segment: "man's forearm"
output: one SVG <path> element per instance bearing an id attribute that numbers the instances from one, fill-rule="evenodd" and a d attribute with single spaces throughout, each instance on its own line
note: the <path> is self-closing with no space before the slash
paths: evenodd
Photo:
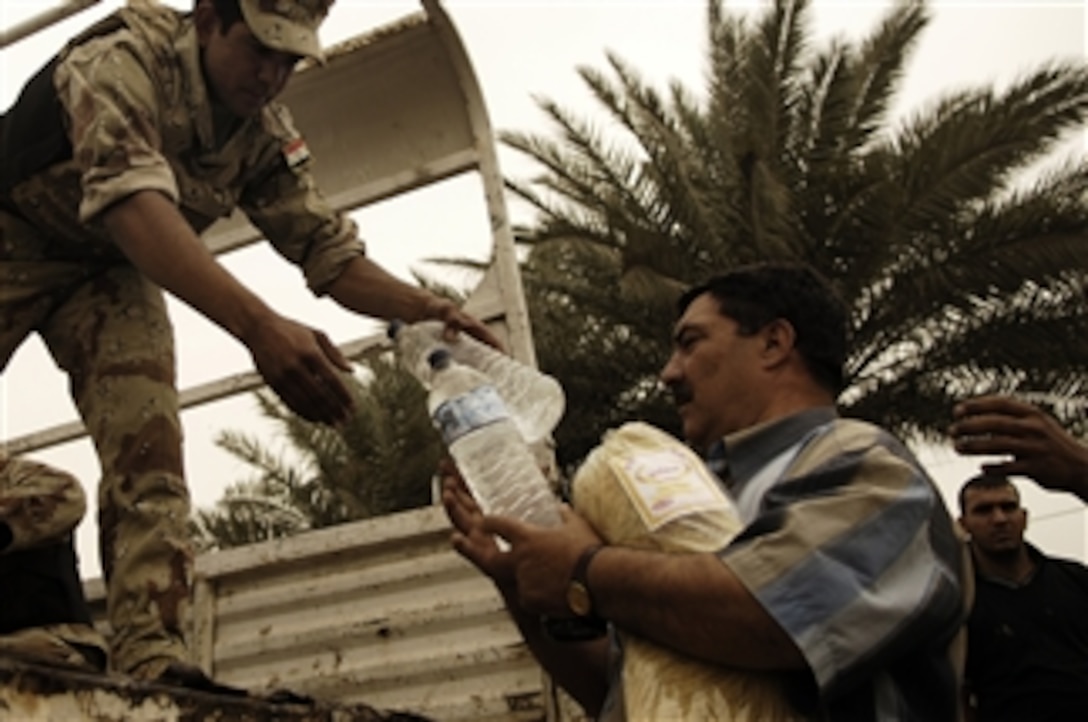
<path id="1" fill-rule="evenodd" d="M 118 202 L 103 213 L 103 219 L 110 235 L 132 263 L 147 277 L 241 340 L 275 314 L 264 302 L 240 283 L 216 261 L 172 202 L 157 191 L 141 191 Z"/>
<path id="2" fill-rule="evenodd" d="M 540 616 L 523 611 L 513 596 L 504 594 L 508 611 L 533 655 L 553 680 L 577 701 L 591 717 L 595 717 L 600 711 L 608 691 L 608 643 L 607 638 L 584 642 L 558 642 L 547 637 L 543 630 Z"/>
<path id="3" fill-rule="evenodd" d="M 803 668 L 806 664 L 798 648 L 741 582 L 718 558 L 710 554 L 667 554 L 610 546 L 596 556 L 589 570 L 589 584 L 598 613 L 622 629 L 699 659 L 741 668 L 770 670 Z"/>

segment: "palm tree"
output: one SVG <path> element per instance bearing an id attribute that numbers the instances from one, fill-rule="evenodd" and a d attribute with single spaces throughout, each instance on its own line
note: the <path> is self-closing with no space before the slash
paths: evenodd
<path id="1" fill-rule="evenodd" d="M 190 527 L 201 549 L 226 548 L 425 505 L 431 502 L 431 480 L 443 449 L 427 415 L 425 390 L 411 375 L 386 359 L 377 358 L 365 362 L 366 381 L 352 380 L 357 409 L 349 422 L 339 429 L 307 422 L 289 411 L 267 391 L 256 394 L 263 415 L 275 422 L 283 431 L 292 451 L 292 460 L 271 452 L 262 439 L 236 431 L 222 432 L 216 444 L 257 470 L 253 478 L 232 484 L 212 509 L 196 510 Z"/>
<path id="2" fill-rule="evenodd" d="M 894 125 L 888 115 L 908 57 L 929 19 L 925 2 L 898 2 L 864 41 L 812 46 L 809 0 L 780 0 L 753 18 L 723 10 L 720 0 L 708 0 L 708 81 L 701 95 L 674 81 L 664 95 L 647 85 L 632 66 L 610 53 L 607 73 L 585 67 L 577 71 L 611 121 L 610 134 L 546 98 L 537 101 L 556 128 L 557 137 L 506 131 L 501 140 L 543 167 L 539 176 L 507 186 L 536 209 L 538 218 L 518 235 L 532 250 L 524 270 L 541 365 L 559 377 L 568 390 L 570 412 L 556 434 L 561 462 L 569 468 L 598 442 L 599 432 L 619 421 L 640 416 L 665 426 L 672 423 L 653 379 L 667 352 L 676 291 L 735 264 L 772 259 L 807 261 L 828 276 L 851 308 L 852 351 L 847 364 L 848 387 L 840 399 L 844 412 L 876 421 L 911 439 L 942 437 L 953 402 L 973 392 L 1038 391 L 1064 399 L 1083 391 L 1088 357 L 1088 317 L 1083 300 L 1088 262 L 1088 172 L 1080 163 L 1060 166 L 1025 184 L 1025 173 L 1050 156 L 1067 133 L 1082 128 L 1088 114 L 1088 69 L 1080 64 L 1054 62 L 1028 71 L 1003 91 L 984 86 L 946 94 Z M 1055 408 L 1067 422 L 1082 408 Z"/>
<path id="3" fill-rule="evenodd" d="M 655 380 L 667 352 L 677 291 L 737 263 L 774 259 L 806 261 L 828 276 L 851 307 L 852 349 L 841 404 L 845 413 L 877 421 L 908 438 L 941 438 L 954 400 L 978 392 L 1028 392 L 1070 424 L 1083 417 L 1088 318 L 1082 299 L 1088 263 L 1088 172 L 1080 164 L 1054 168 L 1028 184 L 1022 179 L 1088 116 L 1088 68 L 1056 62 L 1030 71 L 1001 92 L 986 86 L 944 95 L 897 124 L 888 117 L 908 56 L 930 18 L 924 2 L 899 2 L 864 41 L 812 47 L 809 0 L 779 0 L 763 14 L 750 17 L 724 11 L 720 0 L 707 0 L 707 85 L 700 94 L 675 81 L 664 95 L 646 84 L 636 70 L 612 53 L 607 72 L 581 67 L 578 72 L 619 132 L 605 134 L 592 123 L 544 98 L 539 104 L 558 130 L 558 138 L 506 131 L 501 140 L 540 164 L 543 173 L 528 181 L 508 181 L 511 191 L 537 208 L 537 219 L 518 236 L 532 250 L 523 267 L 539 362 L 566 387 L 569 409 L 556 433 L 558 461 L 569 472 L 599 441 L 601 432 L 636 417 L 677 432 L 674 414 Z M 293 417 L 264 397 L 262 403 L 307 460 L 301 468 L 287 468 L 252 439 L 225 433 L 221 443 L 260 470 L 259 478 L 233 486 L 212 516 L 197 516 L 207 536 L 247 541 L 324 525 L 397 507 L 365 496 L 410 488 L 422 504 L 440 447 L 423 411 L 422 388 L 377 366 L 358 436 L 340 440 Z"/>

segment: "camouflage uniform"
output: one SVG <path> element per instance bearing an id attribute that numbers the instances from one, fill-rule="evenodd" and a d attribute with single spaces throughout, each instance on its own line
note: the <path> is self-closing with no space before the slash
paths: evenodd
<path id="1" fill-rule="evenodd" d="M 0 654 L 95 671 L 104 669 L 106 658 L 106 641 L 93 627 L 79 581 L 72 536 L 86 509 L 86 500 L 81 486 L 74 477 L 42 464 L 9 458 L 0 453 L 0 586 L 5 592 L 0 599 Z"/>
<path id="2" fill-rule="evenodd" d="M 113 666 L 122 671 L 150 677 L 168 661 L 186 659 L 184 638 L 191 585 L 192 557 L 186 526 L 190 501 L 183 473 L 172 332 L 160 290 L 128 262 L 106 234 L 100 215 L 107 206 L 139 190 L 156 190 L 173 200 L 198 234 L 239 206 L 284 257 L 300 266 L 312 291 L 320 295 L 364 249 L 353 223 L 328 205 L 313 184 L 308 153 L 285 108 L 273 103 L 226 135 L 213 121 L 213 110 L 203 78 L 196 33 L 190 16 L 143 0 L 137 0 L 75 39 L 43 75 L 64 123 L 63 144 L 43 152 L 50 163 L 0 191 L 0 371 L 29 333 L 39 332 L 58 365 L 69 375 L 72 396 L 99 454 L 103 475 L 99 490 L 100 548 L 108 595 Z M 7 115 L 2 171 L 21 168 L 23 158 L 12 158 L 25 144 L 10 141 L 19 105 Z M 275 5 L 288 15 L 328 5 L 320 0 Z M 270 0 L 242 0 L 247 16 L 266 10 Z"/>

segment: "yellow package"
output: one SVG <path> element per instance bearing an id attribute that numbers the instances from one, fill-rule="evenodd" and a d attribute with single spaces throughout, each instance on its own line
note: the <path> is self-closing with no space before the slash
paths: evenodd
<path id="1" fill-rule="evenodd" d="M 611 544 L 669 552 L 714 552 L 725 546 L 743 527 L 734 504 L 700 458 L 673 437 L 647 424 L 634 422 L 609 432 L 577 471 L 572 484 L 572 505 Z M 617 630 L 624 648 L 622 679 L 627 719 L 631 722 L 670 720 L 728 720 L 748 722 L 783 722 L 803 719 L 786 700 L 785 689 L 778 675 L 731 668 L 698 661 L 639 637 Z"/>

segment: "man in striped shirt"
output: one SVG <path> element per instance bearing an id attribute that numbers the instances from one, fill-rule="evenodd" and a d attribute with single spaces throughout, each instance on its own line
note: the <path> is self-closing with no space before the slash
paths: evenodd
<path id="1" fill-rule="evenodd" d="M 444 501 L 458 531 L 453 545 L 494 580 L 539 662 L 592 714 L 608 720 L 625 719 L 615 659 L 604 640 L 565 645 L 541 634 L 538 616 L 598 615 L 614 627 L 705 662 L 781 675 L 800 718 L 836 720 L 955 720 L 959 717 L 957 644 L 962 642 L 964 551 L 937 489 L 912 454 L 897 440 L 873 424 L 839 418 L 835 408 L 846 350 L 846 311 L 825 280 L 806 266 L 768 264 L 735 269 L 687 292 L 680 300 L 672 354 L 660 376 L 675 398 L 686 439 L 718 468 L 748 526 L 717 553 L 667 554 L 606 544 L 586 521 L 571 512 L 559 529 L 540 529 L 506 517 L 480 517 L 453 476 L 447 477 Z M 499 534 L 511 544 L 508 552 L 497 549 L 488 535 Z"/>

